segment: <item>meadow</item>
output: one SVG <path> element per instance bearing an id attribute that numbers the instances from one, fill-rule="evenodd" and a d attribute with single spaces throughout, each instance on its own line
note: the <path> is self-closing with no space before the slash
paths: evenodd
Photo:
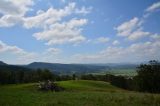
<path id="1" fill-rule="evenodd" d="M 42 91 L 38 91 L 35 83 L 23 84 L 0 85 L 0 106 L 129 106 L 160 106 L 160 95 L 158 94 L 141 93 L 124 90 L 111 85 L 109 83 L 101 81 L 90 81 L 80 80 L 76 81 L 70 80 L 72 81 L 63 81 L 57 82 L 57 84 L 65 89 L 64 91 L 60 92 Z"/>
<path id="2" fill-rule="evenodd" d="M 102 75 L 109 74 L 117 76 L 121 75 L 122 76 L 133 76 L 137 75 L 136 69 L 124 69 L 116 68 L 118 69 L 106 70 L 102 71 L 95 73 L 97 72 L 93 73 L 89 73 L 89 74 L 98 75 Z"/>

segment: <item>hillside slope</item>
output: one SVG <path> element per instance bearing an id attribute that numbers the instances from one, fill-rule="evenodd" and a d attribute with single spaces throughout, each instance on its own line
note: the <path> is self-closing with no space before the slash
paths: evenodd
<path id="1" fill-rule="evenodd" d="M 65 88 L 67 89 L 63 92 L 50 92 L 52 91 L 46 92 L 38 91 L 36 88 L 35 84 L 31 84 L 7 85 L 0 86 L 0 106 L 129 106 L 159 106 L 160 104 L 160 95 L 158 94 L 138 93 L 121 90 L 113 86 L 109 85 L 109 83 L 102 82 L 86 81 L 65 81 L 61 82 L 56 82 Z M 116 93 L 113 91 L 117 89 Z M 111 89 L 109 90 L 104 90 L 106 89 Z M 112 91 L 110 90 L 113 89 Z"/>
<path id="2" fill-rule="evenodd" d="M 39 68 L 44 69 L 48 69 L 55 72 L 59 74 L 74 74 L 72 73 L 82 74 L 86 73 L 97 72 L 106 70 L 110 70 L 111 69 L 107 66 L 102 66 L 87 64 L 68 64 L 52 63 L 36 62 L 34 62 L 30 64 L 26 66 L 26 67 L 34 69 L 38 69 Z"/>
<path id="3" fill-rule="evenodd" d="M 0 65 L 8 65 L 2 61 L 0 61 Z"/>
<path id="4" fill-rule="evenodd" d="M 68 91 L 93 91 L 108 92 L 117 92 L 119 91 L 122 92 L 126 90 L 123 90 L 114 86 L 110 85 L 108 82 L 98 81 L 85 80 L 81 80 L 73 81 L 75 80 L 72 80 L 68 81 L 62 81 L 58 82 L 58 85 L 64 88 Z"/>

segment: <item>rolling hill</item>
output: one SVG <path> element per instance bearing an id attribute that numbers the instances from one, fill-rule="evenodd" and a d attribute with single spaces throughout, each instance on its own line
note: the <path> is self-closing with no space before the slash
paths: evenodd
<path id="1" fill-rule="evenodd" d="M 50 91 L 46 92 L 38 91 L 36 86 L 34 85 L 37 85 L 32 83 L 26 84 L 22 84 L 2 85 L 0 87 L 0 105 L 3 106 L 129 106 L 159 106 L 160 104 L 160 95 L 158 94 L 141 93 L 128 91 L 120 89 L 109 84 L 110 83 L 99 81 L 83 81 L 85 80 L 74 81 L 70 80 L 72 81 L 63 81 L 57 82 L 60 86 L 65 88 L 65 91 L 59 92 L 52 92 Z"/>
<path id="2" fill-rule="evenodd" d="M 2 61 L 0 61 L 0 65 L 8 65 Z"/>
<path id="3" fill-rule="evenodd" d="M 74 74 L 72 73 L 81 74 L 87 73 L 98 72 L 103 71 L 110 70 L 110 67 L 106 66 L 102 66 L 89 64 L 66 64 L 52 63 L 36 62 L 34 62 L 30 64 L 26 66 L 26 67 L 34 69 L 38 69 L 39 68 L 44 69 L 48 69 L 59 74 Z"/>
<path id="4" fill-rule="evenodd" d="M 5 63 L 2 61 L 0 61 L 0 71 L 5 71 L 3 70 L 8 71 L 27 71 L 32 70 L 32 69 L 25 67 L 17 65 L 12 65 Z"/>
<path id="5" fill-rule="evenodd" d="M 10 65 L 5 63 L 1 61 L 0 62 L 0 70 L 5 69 L 3 68 L 10 70 L 22 70 L 39 69 L 48 69 L 56 74 L 61 75 L 70 75 L 75 74 L 79 75 L 84 74 L 105 74 L 107 73 L 117 75 L 135 75 L 136 71 L 135 70 L 138 65 L 134 64 L 119 64 L 115 63 L 103 64 L 68 64 L 52 63 L 38 62 L 34 62 L 27 65 Z"/>

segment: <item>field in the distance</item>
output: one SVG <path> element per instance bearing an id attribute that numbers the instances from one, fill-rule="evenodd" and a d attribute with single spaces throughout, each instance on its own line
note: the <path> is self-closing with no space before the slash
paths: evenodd
<path id="1" fill-rule="evenodd" d="M 94 73 L 90 73 L 88 74 L 98 75 L 102 75 L 109 74 L 119 76 L 119 75 L 124 76 L 133 76 L 137 75 L 136 69 L 117 69 L 119 68 L 115 69 L 103 71 L 98 72 Z"/>
<path id="2" fill-rule="evenodd" d="M 81 80 L 77 81 L 65 81 L 57 82 L 59 86 L 65 87 L 65 91 L 61 92 L 50 92 L 52 91 L 47 92 L 37 91 L 35 84 L 20 84 L 6 85 L 0 86 L 0 106 L 129 106 L 160 106 L 160 95 L 158 94 L 139 93 L 123 90 L 113 86 L 108 83 L 100 81 L 88 81 Z"/>

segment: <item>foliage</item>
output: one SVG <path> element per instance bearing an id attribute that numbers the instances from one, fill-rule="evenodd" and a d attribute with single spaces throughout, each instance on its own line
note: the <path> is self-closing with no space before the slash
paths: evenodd
<path id="1" fill-rule="evenodd" d="M 138 75 L 136 77 L 137 84 L 138 86 L 138 90 L 145 92 L 160 93 L 160 62 L 154 60 L 152 61 L 151 61 L 147 64 L 142 64 L 139 66 L 137 71 Z"/>
<path id="2" fill-rule="evenodd" d="M 157 61 L 151 61 L 147 64 L 141 64 L 137 69 L 137 75 L 135 76 L 117 76 L 108 74 L 104 75 L 99 75 L 87 74 L 79 76 L 80 75 L 75 74 L 68 76 L 70 75 L 57 75 L 53 73 L 46 69 L 39 69 L 35 70 L 22 67 L 6 65 L 1 65 L 0 68 L 0 84 L 23 83 L 34 82 L 48 80 L 56 81 L 75 80 L 79 79 L 86 80 L 104 81 L 109 82 L 113 85 L 121 88 L 131 90 L 144 92 L 159 93 L 160 93 L 160 63 Z"/>
<path id="3" fill-rule="evenodd" d="M 8 84 L 23 83 L 35 82 L 49 80 L 54 80 L 52 81 L 61 80 L 68 80 L 72 79 L 72 76 L 69 76 L 65 75 L 59 76 L 53 73 L 47 69 L 39 69 L 35 70 L 23 67 L 8 65 L 0 65 L 0 84 Z"/>
<path id="4" fill-rule="evenodd" d="M 135 76 L 117 76 L 108 74 L 104 75 L 91 75 L 93 74 L 83 75 L 82 74 L 81 79 L 90 80 L 98 80 L 110 82 L 112 85 L 125 89 L 137 91 L 146 92 L 156 93 L 160 93 L 160 63 L 157 61 L 153 60 L 146 64 L 142 64 L 138 67 L 137 68 L 137 75 Z"/>
<path id="5" fill-rule="evenodd" d="M 53 91 L 51 92 L 55 91 L 58 92 L 59 91 L 63 91 L 64 89 L 63 88 L 58 86 L 56 83 L 52 82 L 49 80 L 43 82 L 39 81 L 38 85 L 38 89 L 42 91 Z"/>

